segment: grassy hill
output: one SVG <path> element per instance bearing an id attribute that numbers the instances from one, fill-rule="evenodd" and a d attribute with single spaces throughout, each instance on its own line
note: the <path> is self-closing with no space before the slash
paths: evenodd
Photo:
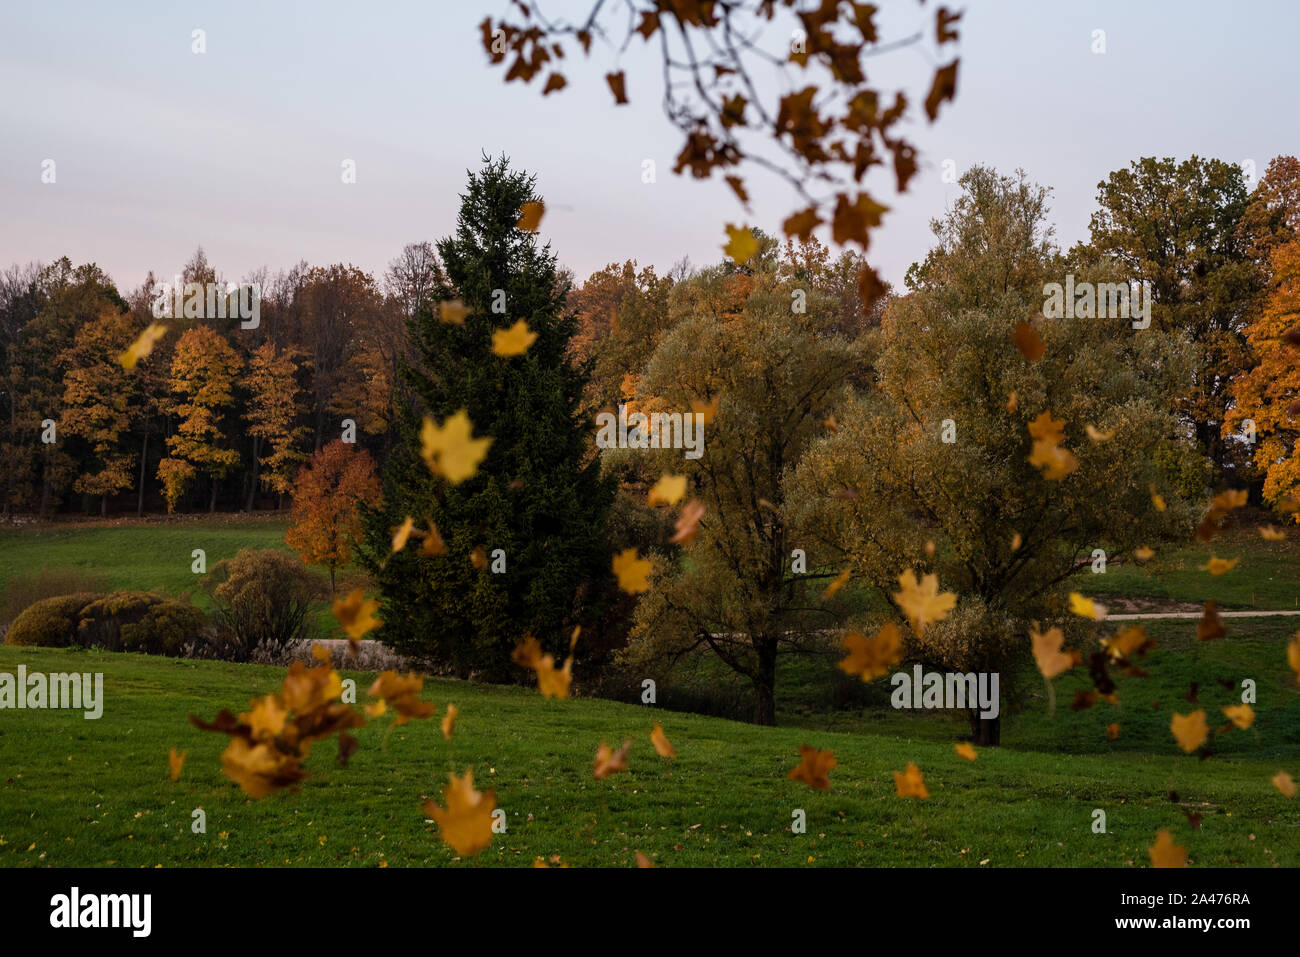
<path id="1" fill-rule="evenodd" d="M 536 691 L 431 679 L 424 697 L 462 709 L 453 741 L 443 741 L 435 719 L 388 731 L 388 718 L 376 719 L 358 733 L 362 746 L 347 768 L 336 767 L 332 742 L 318 747 L 301 791 L 250 801 L 219 770 L 225 737 L 198 731 L 185 721 L 190 712 L 211 718 L 222 706 L 237 710 L 278 686 L 283 669 L 97 652 L 0 648 L 0 670 L 103 671 L 106 701 L 103 717 L 94 722 L 68 711 L 0 711 L 0 747 L 7 769 L 0 787 L 0 864 L 11 866 L 442 865 L 454 859 L 420 809 L 424 796 L 437 796 L 449 770 L 473 769 L 479 787 L 494 787 L 509 826 L 471 865 L 525 865 L 555 854 L 574 866 L 629 866 L 639 849 L 664 866 L 1143 866 L 1156 829 L 1168 827 L 1196 865 L 1300 865 L 1300 806 L 1281 797 L 1268 780 L 1281 767 L 1300 777 L 1300 695 L 1285 683 L 1280 637 L 1205 645 L 1197 662 L 1257 676 L 1261 684 L 1256 727 L 1221 736 L 1219 753 L 1205 761 L 1178 752 L 1167 730 L 1168 714 L 1193 707 L 1169 696 L 1158 712 L 1142 716 L 1146 696 L 1121 686 L 1123 734 L 1112 746 L 1078 723 L 1114 720 L 1099 709 L 1075 714 L 1063 705 L 1050 721 L 1041 703 L 1010 721 L 1011 746 L 983 750 L 972 764 L 954 754 L 951 722 L 941 717 L 890 712 L 876 725 L 867 717 L 855 733 L 804 728 L 770 728 L 594 699 L 544 700 Z M 786 777 L 803 743 L 835 750 L 830 792 L 816 792 Z M 590 772 L 599 741 L 615 745 L 632 738 L 630 771 L 597 782 Z M 930 800 L 902 799 L 894 794 L 893 775 L 911 760 L 923 770 Z M 658 720 L 680 755 L 674 762 L 657 757 L 647 738 Z M 172 746 L 189 752 L 180 782 L 168 782 L 167 750 Z M 1213 724 L 1229 693 L 1216 686 L 1202 697 Z M 189 825 L 195 807 L 207 813 L 207 834 L 192 834 Z M 789 826 L 796 808 L 807 814 L 807 834 L 792 834 Z M 1107 834 L 1091 832 L 1094 808 L 1107 812 Z M 1184 808 L 1204 816 L 1199 832 L 1185 822 Z M 1068 753 L 1084 737 L 1089 754 Z M 1176 646 L 1155 654 L 1184 659 Z M 369 676 L 355 675 L 363 696 Z"/>

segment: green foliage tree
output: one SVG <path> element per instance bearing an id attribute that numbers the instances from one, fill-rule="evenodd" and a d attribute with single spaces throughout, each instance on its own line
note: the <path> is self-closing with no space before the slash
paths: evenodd
<path id="1" fill-rule="evenodd" d="M 1083 620 L 1065 614 L 1067 583 L 1100 548 L 1111 562 L 1132 560 L 1135 550 L 1188 530 L 1193 506 L 1169 484 L 1186 457 L 1197 457 L 1169 410 L 1190 379 L 1194 353 L 1182 333 L 1132 329 L 1128 318 L 1041 318 L 1042 288 L 1062 268 L 1046 222 L 1046 190 L 978 166 L 961 178 L 962 195 L 945 218 L 935 223 L 938 245 L 908 276 L 911 292 L 890 304 L 874 343 L 875 389 L 855 396 L 841 413 L 839 429 L 808 452 L 797 470 L 799 541 L 824 561 L 843 562 L 867 588 L 873 604 L 854 625 L 866 629 L 902 618 L 890 598 L 904 569 L 937 574 L 941 589 L 958 594 L 955 610 L 910 643 L 909 657 L 939 671 L 999 672 L 1004 694 L 1029 655 L 1031 624 L 1060 624 L 1076 637 Z M 1080 464 L 1061 480 L 1050 480 L 1031 462 L 1030 422 L 1048 412 L 1064 424 L 1064 445 Z M 1015 325 L 1038 314 L 1034 326 L 1047 348 L 1039 361 L 1029 361 L 1012 342 Z M 1001 720 L 970 714 L 976 743 L 997 744 Z M 1151 486 L 1163 492 L 1169 506 L 1161 512 L 1152 505 Z M 1094 442 L 1085 433 L 1089 424 L 1104 435 Z"/>
<path id="2" fill-rule="evenodd" d="M 456 233 L 436 244 L 446 272 L 432 300 L 460 299 L 471 311 L 462 324 L 441 322 L 435 305 L 421 307 L 410 329 L 416 360 L 403 373 L 419 403 L 403 409 L 399 443 L 385 472 L 382 508 L 369 511 L 363 559 L 382 592 L 382 640 L 398 649 L 443 659 L 463 674 L 474 671 L 494 680 L 515 675 L 509 650 L 529 632 L 554 652 L 565 650 L 572 626 L 600 617 L 595 603 L 610 572 L 605 526 L 614 488 L 601 477 L 593 449 L 594 427 L 578 415 L 587 376 L 568 356 L 577 321 L 566 307 L 567 284 L 557 274 L 554 253 L 517 224 L 524 203 L 539 201 L 533 176 L 511 169 L 506 158 L 485 160 L 462 195 Z M 493 439 L 476 475 L 455 486 L 430 474 L 420 455 L 420 422 L 426 413 L 439 423 L 465 408 L 476 435 Z M 392 528 L 408 517 L 435 522 L 446 544 L 446 554 L 426 557 L 412 546 L 390 557 Z M 524 355 L 505 358 L 492 353 L 492 334 L 522 319 L 537 337 Z M 474 567 L 469 555 L 478 546 L 504 552 L 505 572 Z"/>
<path id="3" fill-rule="evenodd" d="M 714 268 L 684 282 L 673 293 L 673 327 L 651 356 L 639 381 L 635 407 L 641 412 L 689 412 L 693 401 L 719 402 L 715 419 L 706 425 L 702 456 L 690 460 L 679 449 L 607 451 L 609 466 L 687 474 L 691 492 L 706 508 L 696 539 L 687 546 L 688 560 L 679 561 L 671 551 L 661 561 L 651 589 L 637 605 L 632 641 L 622 659 L 641 674 L 659 672 L 666 664 L 698 649 L 711 653 L 750 682 L 754 690 L 754 723 L 770 725 L 776 721 L 775 689 L 779 654 L 808 643 L 807 632 L 829 622 L 808 598 L 792 565 L 792 550 L 801 543 L 790 531 L 794 470 L 808 446 L 826 430 L 825 421 L 846 395 L 848 380 L 859 357 L 857 349 L 841 336 L 824 334 L 824 325 L 838 305 L 827 292 L 780 280 L 774 261 L 748 274 Z"/>
<path id="4" fill-rule="evenodd" d="M 1261 262 L 1251 255 L 1252 243 L 1240 227 L 1249 201 L 1242 168 L 1219 160 L 1193 156 L 1183 162 L 1146 156 L 1111 174 L 1098 187 L 1099 210 L 1091 217 L 1091 251 L 1110 259 L 1131 278 L 1151 281 L 1154 302 L 1152 325 L 1185 332 L 1199 351 L 1195 374 L 1177 407 L 1215 468 L 1232 467 L 1241 456 L 1238 444 L 1226 443 L 1221 433 L 1231 379 L 1252 365 L 1244 333 L 1248 311 L 1263 289 Z"/>

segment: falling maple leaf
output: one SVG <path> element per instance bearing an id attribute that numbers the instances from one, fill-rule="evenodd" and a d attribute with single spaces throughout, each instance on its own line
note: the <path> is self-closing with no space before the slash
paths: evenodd
<path id="1" fill-rule="evenodd" d="M 657 723 L 653 726 L 650 736 L 650 740 L 656 751 L 662 757 L 671 759 L 677 756 L 676 751 L 666 737 L 661 726 Z"/>
<path id="2" fill-rule="evenodd" d="M 1165 500 L 1156 490 L 1153 483 L 1149 488 L 1151 498 L 1153 505 L 1157 511 L 1166 511 L 1167 505 Z"/>
<path id="3" fill-rule="evenodd" d="M 433 557 L 444 554 L 446 550 L 445 544 L 435 524 L 431 520 L 428 524 L 428 531 L 424 536 L 420 551 L 421 555 Z"/>
<path id="4" fill-rule="evenodd" d="M 957 601 L 956 593 L 938 591 L 939 585 L 937 574 L 928 573 L 918 582 L 916 575 L 910 568 L 898 576 L 901 591 L 892 594 L 893 599 L 908 618 L 912 628 L 918 637 L 922 637 L 926 626 L 944 620 Z"/>
<path id="5" fill-rule="evenodd" d="M 449 775 L 449 783 L 443 790 L 444 809 L 432 800 L 426 800 L 423 805 L 424 813 L 437 824 L 441 839 L 453 849 L 458 856 L 467 857 L 475 855 L 491 844 L 493 816 L 496 802 L 494 790 L 479 792 L 474 788 L 472 770 L 467 770 L 463 778 L 458 778 L 453 774 Z"/>
<path id="6" fill-rule="evenodd" d="M 502 357 L 512 357 L 524 354 L 538 338 L 538 334 L 530 330 L 525 320 L 519 319 L 508 329 L 504 330 L 498 329 L 492 332 L 492 350 L 495 355 Z"/>
<path id="7" fill-rule="evenodd" d="M 460 299 L 441 301 L 439 307 L 439 317 L 441 322 L 457 325 L 463 325 L 466 318 L 471 314 L 471 311 Z"/>
<path id="8" fill-rule="evenodd" d="M 1088 423 L 1085 427 L 1085 431 L 1091 442 L 1100 443 L 1111 440 L 1115 434 L 1115 430 L 1106 431 L 1102 431 Z"/>
<path id="9" fill-rule="evenodd" d="M 1065 421 L 1053 419 L 1050 411 L 1045 411 L 1028 423 L 1028 430 L 1032 438 L 1046 442 L 1053 446 L 1061 444 L 1065 439 L 1064 430 Z"/>
<path id="10" fill-rule="evenodd" d="M 1008 413 L 1013 413 L 1017 411 L 1018 405 L 1018 394 L 1017 390 L 1011 390 L 1008 396 L 1007 402 L 1005 404 L 1005 408 Z"/>
<path id="11" fill-rule="evenodd" d="M 638 850 L 636 854 L 637 867 L 643 869 L 651 869 L 655 868 L 655 865 L 651 859 L 642 852 Z"/>
<path id="12" fill-rule="evenodd" d="M 850 579 L 852 569 L 846 568 L 831 582 L 829 583 L 820 595 L 820 600 L 824 601 L 828 600 L 844 587 Z"/>
<path id="13" fill-rule="evenodd" d="M 725 228 L 730 240 L 722 248 L 724 253 L 738 265 L 742 265 L 754 256 L 758 251 L 758 242 L 749 227 L 736 227 L 731 224 L 726 224 Z"/>
<path id="14" fill-rule="evenodd" d="M 1027 321 L 1022 321 L 1015 326 L 1012 337 L 1016 347 L 1024 358 L 1031 362 L 1036 362 L 1044 355 L 1046 347 L 1031 323 Z"/>
<path id="15" fill-rule="evenodd" d="M 1145 546 L 1140 546 L 1134 550 L 1134 556 L 1140 561 L 1147 561 L 1155 555 L 1155 550 Z"/>
<path id="16" fill-rule="evenodd" d="M 1101 640 L 1102 647 L 1112 661 L 1128 659 L 1135 655 L 1144 656 L 1156 647 L 1156 643 L 1148 636 L 1144 628 L 1139 625 L 1123 626 L 1114 636 Z"/>
<path id="17" fill-rule="evenodd" d="M 1071 452 L 1047 441 L 1039 439 L 1035 441 L 1028 460 L 1030 464 L 1041 469 L 1043 477 L 1050 481 L 1061 481 L 1078 469 L 1080 462 Z"/>
<path id="18" fill-rule="evenodd" d="M 670 544 L 689 545 L 697 537 L 699 524 L 706 511 L 704 504 L 697 500 L 691 500 L 684 505 L 675 524 L 675 533 L 669 540 Z"/>
<path id="19" fill-rule="evenodd" d="M 384 623 L 373 614 L 379 607 L 379 601 L 365 599 L 363 589 L 354 589 L 345 597 L 334 600 L 332 608 L 333 615 L 348 636 L 351 648 L 355 651 L 359 642 L 364 635 L 380 626 Z"/>
<path id="20" fill-rule="evenodd" d="M 901 630 L 892 623 L 886 623 L 879 630 L 874 638 L 869 638 L 861 633 L 851 632 L 841 639 L 841 647 L 849 655 L 837 665 L 849 675 L 858 675 L 865 683 L 886 674 L 890 668 L 902 660 L 903 646 Z"/>
<path id="21" fill-rule="evenodd" d="M 1023 541 L 1022 537 L 1019 532 L 1014 532 L 1010 544 L 1010 548 L 1013 552 L 1019 549 Z"/>
<path id="22" fill-rule="evenodd" d="M 1208 729 L 1205 710 L 1201 709 L 1188 715 L 1174 714 L 1171 721 L 1170 729 L 1184 753 L 1191 753 L 1201 746 L 1206 740 L 1208 736 Z"/>
<path id="23" fill-rule="evenodd" d="M 130 370 L 134 369 L 140 360 L 150 355 L 158 341 L 165 335 L 168 330 L 167 325 L 155 323 L 146 327 L 132 344 L 118 357 L 118 361 L 124 369 Z"/>
<path id="24" fill-rule="evenodd" d="M 924 799 L 929 797 L 929 793 L 925 787 L 923 775 L 919 768 L 913 763 L 909 763 L 904 772 L 893 772 L 897 796 L 902 797 L 912 797 Z"/>
<path id="25" fill-rule="evenodd" d="M 706 425 L 711 424 L 716 416 L 720 405 L 720 396 L 714 396 L 711 400 L 695 399 L 691 400 L 692 413 L 703 417 L 702 421 Z"/>
<path id="26" fill-rule="evenodd" d="M 1206 570 L 1210 572 L 1212 576 L 1218 577 L 1229 571 L 1239 563 L 1239 559 L 1222 559 L 1212 556 L 1206 565 L 1200 566 L 1200 570 Z"/>
<path id="27" fill-rule="evenodd" d="M 1053 627 L 1043 634 L 1031 629 L 1030 633 L 1033 657 L 1040 672 L 1046 679 L 1051 680 L 1073 667 L 1077 662 L 1073 655 L 1062 650 L 1064 635 L 1060 627 Z"/>
<path id="28" fill-rule="evenodd" d="M 1102 620 L 1107 616 L 1105 607 L 1077 592 L 1071 592 L 1068 597 L 1070 610 L 1073 614 L 1094 620 Z"/>
<path id="29" fill-rule="evenodd" d="M 803 782 L 811 788 L 821 790 L 829 790 L 830 786 L 828 774 L 838 765 L 832 750 L 821 751 L 815 748 L 805 745 L 800 747 L 801 762 L 788 773 L 788 779 Z"/>
<path id="30" fill-rule="evenodd" d="M 453 704 L 448 704 L 446 712 L 441 721 L 441 732 L 444 738 L 448 740 L 452 738 L 459 708 Z"/>
<path id="31" fill-rule="evenodd" d="M 470 556 L 470 560 L 473 567 L 480 571 L 487 568 L 489 564 L 485 548 L 481 545 L 477 545 L 471 552 Z"/>
<path id="32" fill-rule="evenodd" d="M 685 493 L 687 485 L 687 478 L 685 474 L 677 474 L 663 473 L 660 478 L 650 489 L 647 498 L 647 505 L 652 508 L 661 505 L 675 505 Z"/>
<path id="33" fill-rule="evenodd" d="M 545 204 L 539 200 L 522 203 L 520 214 L 516 224 L 517 228 L 529 232 L 536 232 L 539 227 L 545 211 Z"/>
<path id="34" fill-rule="evenodd" d="M 408 515 L 402 524 L 392 530 L 392 552 L 395 553 L 404 549 L 414 529 L 414 520 Z"/>
<path id="35" fill-rule="evenodd" d="M 1227 633 L 1226 627 L 1222 623 L 1217 607 L 1217 603 L 1213 600 L 1208 600 L 1204 605 L 1202 618 L 1197 623 L 1197 638 L 1202 641 L 1218 639 L 1224 637 Z"/>
<path id="36" fill-rule="evenodd" d="M 556 669 L 554 656 L 548 653 L 543 655 L 540 643 L 531 634 L 512 651 L 512 660 L 518 665 L 534 670 L 537 676 L 539 690 L 544 697 L 565 699 L 569 697 L 572 674 L 573 654 L 566 659 L 562 667 Z M 572 652 L 573 642 L 569 648 Z"/>
<path id="37" fill-rule="evenodd" d="M 1175 844 L 1171 834 L 1167 829 L 1162 829 L 1157 832 L 1155 844 L 1148 849 L 1153 868 L 1182 868 L 1187 866 L 1188 850 Z"/>
<path id="38" fill-rule="evenodd" d="M 183 751 L 178 753 L 174 747 L 168 749 L 170 750 L 168 756 L 170 781 L 175 782 L 179 780 L 188 751 Z"/>
<path id="39" fill-rule="evenodd" d="M 957 755 L 967 761 L 975 761 L 977 757 L 977 751 L 970 742 L 960 742 L 955 745 L 955 751 Z"/>
<path id="40" fill-rule="evenodd" d="M 1121 728 L 1120 723 L 1114 722 L 1106 726 L 1106 731 L 1108 739 L 1113 741 L 1118 738 Z"/>
<path id="41" fill-rule="evenodd" d="M 379 675 L 368 690 L 368 696 L 381 698 L 389 708 L 397 712 L 398 716 L 393 723 L 394 727 L 403 725 L 414 719 L 421 719 L 430 717 L 437 712 L 434 703 L 420 699 L 424 678 L 412 671 L 403 677 L 393 670 L 386 670 Z"/>
<path id="42" fill-rule="evenodd" d="M 619 750 L 613 752 L 603 740 L 599 745 L 593 765 L 593 774 L 596 779 L 603 779 L 615 773 L 628 770 L 628 752 L 633 742 L 628 739 Z"/>
<path id="43" fill-rule="evenodd" d="M 465 410 L 461 409 L 445 420 L 442 426 L 437 426 L 429 416 L 424 417 L 421 431 L 422 457 L 433 474 L 442 476 L 453 484 L 458 484 L 475 475 L 493 440 L 489 437 L 477 439 L 471 438 L 473 427 Z"/>
<path id="44" fill-rule="evenodd" d="M 1272 525 L 1258 527 L 1258 532 L 1265 540 L 1272 541 L 1281 541 L 1285 539 L 1286 535 L 1285 531 Z"/>
<path id="45" fill-rule="evenodd" d="M 637 594 L 647 591 L 650 587 L 648 579 L 652 566 L 650 559 L 640 559 L 635 547 L 624 550 L 613 558 L 612 569 L 617 578 L 620 589 L 629 594 Z"/>
<path id="46" fill-rule="evenodd" d="M 1287 659 L 1290 667 L 1296 675 L 1297 683 L 1300 684 L 1300 632 L 1299 630 L 1289 643 L 1287 647 Z"/>
<path id="47" fill-rule="evenodd" d="M 1296 796 L 1297 790 L 1296 784 L 1290 775 L 1283 770 L 1279 770 L 1274 776 L 1271 781 L 1278 791 L 1284 795 L 1287 799 L 1292 799 Z"/>
<path id="48" fill-rule="evenodd" d="M 1222 707 L 1223 712 L 1236 727 L 1241 730 L 1247 730 L 1253 724 L 1255 717 L 1255 712 L 1249 703 L 1244 703 L 1236 705 Z"/>

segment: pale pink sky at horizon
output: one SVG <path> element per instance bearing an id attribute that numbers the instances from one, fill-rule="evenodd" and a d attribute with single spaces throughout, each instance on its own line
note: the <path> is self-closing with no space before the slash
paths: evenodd
<path id="1" fill-rule="evenodd" d="M 539 85 L 506 84 L 479 47 L 478 21 L 508 11 L 506 0 L 458 3 L 169 3 L 153 0 L 110 6 L 86 2 L 6 3 L 0 17 L 0 130 L 0 265 L 59 257 L 98 262 L 126 292 L 153 271 L 170 277 L 201 244 L 215 268 L 232 280 L 257 269 L 349 261 L 379 276 L 406 242 L 439 239 L 452 231 L 466 169 L 477 166 L 481 152 L 508 154 L 516 166 L 535 172 L 549 208 L 541 232 L 580 281 L 608 262 L 632 259 L 664 270 L 685 254 L 698 266 L 720 260 L 724 223 L 748 222 L 775 234 L 800 201 L 786 185 L 756 169 L 747 176 L 755 207 L 747 215 L 720 178 L 700 182 L 670 174 L 681 139 L 662 113 L 658 57 L 637 38 L 620 61 L 597 42 L 590 62 L 565 60 L 570 88 L 543 100 Z M 907 196 L 896 196 L 888 169 L 873 172 L 868 185 L 891 209 L 868 257 L 894 283 L 930 247 L 929 223 L 957 193 L 939 174 L 949 157 L 959 170 L 979 161 L 1009 172 L 1019 167 L 1053 191 L 1053 217 L 1063 246 L 1085 237 L 1099 180 L 1138 157 L 1205 155 L 1264 167 L 1274 155 L 1300 153 L 1300 135 L 1278 110 L 1300 80 L 1300 65 L 1287 46 L 1300 25 L 1298 7 L 1256 0 L 1226 8 L 1206 2 L 1057 4 L 977 1 L 965 5 L 958 98 L 931 127 L 917 109 L 907 132 L 921 152 L 922 169 Z M 931 43 L 869 62 L 873 83 L 922 96 L 937 60 Z M 933 4 L 884 3 L 887 37 L 930 25 Z M 602 74 L 626 68 L 632 106 L 614 108 Z M 547 12 L 577 17 L 590 0 L 552 0 Z M 191 29 L 206 30 L 207 53 L 191 54 Z M 341 184 L 340 163 L 356 160 L 357 183 Z M 41 184 L 41 162 L 57 162 L 57 183 Z M 641 183 L 642 160 L 656 161 L 657 183 Z M 1106 54 L 1090 52 L 1095 29 L 1106 30 Z"/>

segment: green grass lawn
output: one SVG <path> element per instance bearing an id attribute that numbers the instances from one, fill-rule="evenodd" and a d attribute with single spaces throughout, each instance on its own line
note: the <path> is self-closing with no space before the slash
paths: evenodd
<path id="1" fill-rule="evenodd" d="M 1197 865 L 1300 865 L 1300 803 L 1285 800 L 1268 781 L 1280 767 L 1300 778 L 1300 693 L 1285 684 L 1280 636 L 1262 633 L 1191 650 L 1171 642 L 1158 651 L 1163 676 L 1143 693 L 1121 685 L 1123 734 L 1113 745 L 1096 738 L 1111 705 L 1074 715 L 1064 706 L 1049 720 L 1042 700 L 1010 719 L 1006 747 L 982 750 L 973 764 L 955 756 L 952 722 L 935 715 L 864 717 L 853 732 L 796 727 L 770 728 L 594 699 L 544 700 L 536 691 L 430 679 L 424 697 L 462 709 L 453 741 L 443 741 L 435 718 L 388 732 L 389 718 L 376 719 L 358 733 L 362 746 L 347 769 L 335 766 L 333 742 L 317 746 L 302 790 L 250 801 L 219 770 L 225 736 L 197 731 L 185 719 L 192 712 L 209 718 L 278 686 L 283 669 L 97 652 L 0 648 L 0 670 L 103 671 L 107 704 L 96 722 L 69 711 L 1 711 L 0 863 L 13 866 L 441 865 L 454 859 L 420 809 L 424 796 L 437 796 L 449 770 L 473 769 L 479 786 L 493 787 L 510 823 L 473 865 L 525 865 L 556 853 L 573 866 L 630 866 L 638 849 L 665 866 L 1146 866 L 1155 830 L 1167 826 Z M 1260 686 L 1256 727 L 1221 736 L 1217 755 L 1203 761 L 1178 751 L 1168 732 L 1168 715 L 1192 706 L 1170 697 L 1152 714 L 1148 693 L 1170 691 L 1189 676 L 1225 672 L 1254 674 Z M 804 743 L 835 750 L 830 792 L 816 792 L 786 777 Z M 597 782 L 590 772 L 601 739 L 615 745 L 632 738 L 631 771 Z M 926 801 L 896 797 L 891 773 L 917 762 L 932 796 Z M 647 738 L 653 722 L 661 722 L 680 755 L 674 762 L 657 757 Z M 168 782 L 167 750 L 172 746 L 190 752 L 179 783 Z M 1204 819 L 1196 832 L 1167 797 L 1172 789 Z M 1213 712 L 1231 697 L 1216 685 L 1201 700 Z M 191 834 L 191 813 L 200 806 L 207 813 L 207 834 Z M 1092 833 L 1093 809 L 1106 811 L 1108 833 Z M 796 808 L 807 814 L 807 834 L 789 830 Z M 363 696 L 369 676 L 356 675 Z"/>

